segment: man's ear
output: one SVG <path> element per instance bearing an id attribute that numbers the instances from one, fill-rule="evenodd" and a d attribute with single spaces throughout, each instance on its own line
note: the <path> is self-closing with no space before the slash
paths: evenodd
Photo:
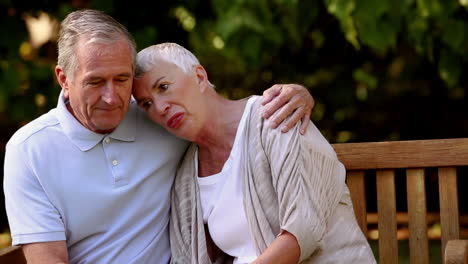
<path id="1" fill-rule="evenodd" d="M 194 69 L 198 84 L 199 84 L 200 90 L 202 92 L 204 92 L 207 87 L 208 89 L 208 78 L 207 73 L 203 66 L 201 65 L 198 65 L 194 66 Z"/>
<path id="2" fill-rule="evenodd" d="M 55 68 L 55 73 L 57 80 L 59 84 L 62 88 L 64 93 L 64 96 L 67 100 L 69 97 L 69 82 L 67 78 L 67 76 L 65 72 L 62 68 L 61 66 L 57 65 Z"/>

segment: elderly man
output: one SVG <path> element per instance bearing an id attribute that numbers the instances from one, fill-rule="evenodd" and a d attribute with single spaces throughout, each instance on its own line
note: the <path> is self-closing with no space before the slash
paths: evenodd
<path id="1" fill-rule="evenodd" d="M 7 144 L 5 162 L 4 184 L 7 210 L 14 245 L 22 245 L 28 263 L 168 263 L 170 256 L 168 226 L 170 207 L 170 192 L 178 162 L 187 147 L 187 143 L 169 134 L 162 128 L 149 121 L 144 113 L 137 106 L 131 96 L 136 50 L 134 40 L 125 27 L 106 14 L 92 10 L 81 10 L 69 14 L 62 23 L 60 32 L 58 64 L 55 70 L 56 77 L 62 88 L 57 107 L 17 131 Z M 313 101 L 305 88 L 295 85 L 285 85 L 282 90 L 286 93 L 271 101 L 270 112 L 283 102 L 290 100 L 273 122 L 278 123 L 298 107 L 293 116 L 296 123 L 303 115 L 308 120 Z M 282 86 L 274 86 L 270 93 L 276 95 Z M 272 100 L 271 94 L 266 101 Z"/>

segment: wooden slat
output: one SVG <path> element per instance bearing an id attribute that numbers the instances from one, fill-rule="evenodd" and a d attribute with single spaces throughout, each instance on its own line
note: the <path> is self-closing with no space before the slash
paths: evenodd
<path id="1" fill-rule="evenodd" d="M 408 205 L 410 252 L 410 264 L 419 263 L 424 264 L 429 263 L 428 238 L 427 233 L 427 223 L 426 218 L 427 214 L 426 203 L 425 180 L 425 174 L 424 169 L 407 169 L 407 195 Z"/>
<path id="2" fill-rule="evenodd" d="M 440 215 L 438 211 L 437 212 L 433 212 L 427 213 L 427 215 L 426 219 L 428 224 L 433 224 L 437 222 L 440 222 Z M 405 224 L 409 222 L 409 217 L 407 213 L 408 212 L 397 212 L 397 223 L 400 224 Z M 369 212 L 367 214 L 367 223 L 370 224 L 376 224 L 378 221 L 377 213 L 373 213 Z M 464 223 L 468 225 L 468 215 L 464 215 L 460 216 L 460 223 Z"/>
<path id="3" fill-rule="evenodd" d="M 351 194 L 351 198 L 353 203 L 353 206 L 357 221 L 363 233 L 367 238 L 367 216 L 366 201 L 365 186 L 364 175 L 364 171 L 347 171 L 347 184 Z"/>
<path id="4" fill-rule="evenodd" d="M 10 247 L 2 249 L 0 249 L 0 263 L 5 263 L 5 264 L 9 263 L 16 264 L 25 264 L 27 263 L 25 258 L 21 247 L 17 246 L 10 246 Z"/>
<path id="5" fill-rule="evenodd" d="M 446 264 L 457 264 L 462 263 L 467 264 L 468 262 L 468 240 L 451 240 L 446 244 L 446 249 L 444 253 L 444 259 L 443 263 Z"/>
<path id="6" fill-rule="evenodd" d="M 396 210 L 395 185 L 395 175 L 394 170 L 379 170 L 376 175 L 377 191 L 378 226 L 379 232 L 379 259 L 381 264 L 389 263 L 393 264 L 398 263 L 398 252 L 397 233 Z"/>
<path id="7" fill-rule="evenodd" d="M 458 197 L 457 182 L 456 167 L 446 167 L 438 169 L 439 185 L 439 190 L 440 210 L 441 220 L 442 242 L 442 252 L 444 252 L 445 247 L 448 241 L 452 239 L 459 239 L 460 232 L 459 225 L 459 216 Z"/>
<path id="8" fill-rule="evenodd" d="M 460 139 L 421 140 L 413 141 L 377 142 L 334 144 L 333 146 L 340 160 L 345 166 L 349 170 L 383 169 L 392 168 L 413 168 L 434 167 L 457 166 L 464 166 L 468 165 L 468 138 Z"/>

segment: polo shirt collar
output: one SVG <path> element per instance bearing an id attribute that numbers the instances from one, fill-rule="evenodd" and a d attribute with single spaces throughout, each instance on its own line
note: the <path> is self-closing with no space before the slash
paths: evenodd
<path id="1" fill-rule="evenodd" d="M 135 100 L 134 102 L 132 98 L 129 104 L 128 110 L 124 118 L 114 131 L 109 134 L 110 137 L 117 140 L 125 141 L 130 142 L 135 140 L 135 137 L 137 125 L 137 121 L 136 112 L 138 111 L 132 111 L 131 108 L 136 107 Z"/>
<path id="2" fill-rule="evenodd" d="M 129 111 L 116 129 L 112 132 L 108 134 L 101 134 L 93 132 L 85 127 L 69 112 L 65 104 L 65 99 L 62 91 L 59 96 L 57 108 L 57 117 L 64 132 L 74 145 L 78 147 L 82 151 L 87 151 L 93 148 L 107 136 L 114 139 L 124 141 L 135 141 L 136 123 L 136 119 L 134 115 L 137 113 L 134 111 Z M 132 99 L 129 107 L 135 107 Z"/>

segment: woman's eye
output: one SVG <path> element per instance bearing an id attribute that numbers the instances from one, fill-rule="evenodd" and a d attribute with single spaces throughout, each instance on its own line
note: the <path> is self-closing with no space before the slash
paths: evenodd
<path id="1" fill-rule="evenodd" d="M 151 102 L 153 101 L 145 101 L 141 103 L 140 102 L 140 106 L 144 109 L 146 110 L 150 108 L 153 103 Z"/>
<path id="2" fill-rule="evenodd" d="M 160 89 L 165 91 L 166 90 L 169 88 L 169 84 L 160 84 L 159 87 Z"/>

